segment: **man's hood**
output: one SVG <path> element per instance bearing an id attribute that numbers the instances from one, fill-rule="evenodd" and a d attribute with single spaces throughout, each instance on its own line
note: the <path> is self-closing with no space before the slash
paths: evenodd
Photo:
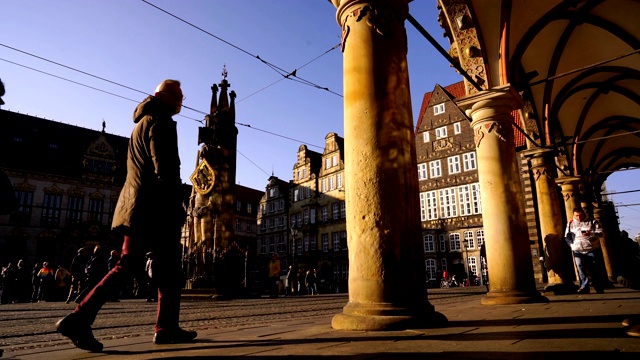
<path id="1" fill-rule="evenodd" d="M 138 123 L 144 116 L 154 114 L 156 115 L 165 113 L 170 116 L 169 110 L 167 108 L 160 100 L 152 96 L 149 96 L 139 104 L 134 111 L 133 115 L 133 119 L 134 123 Z"/>

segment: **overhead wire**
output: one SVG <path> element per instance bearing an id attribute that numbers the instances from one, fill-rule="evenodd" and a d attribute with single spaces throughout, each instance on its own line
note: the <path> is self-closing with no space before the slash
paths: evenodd
<path id="1" fill-rule="evenodd" d="M 145 92 L 131 87 L 79 69 L 53 61 L 49 59 L 0 43 L 0 45 L 7 48 L 59 66 L 106 82 L 150 96 L 151 94 Z M 139 103 L 139 101 L 85 84 L 60 76 L 8 60 L 0 58 L 0 60 L 37 72 L 72 83 L 117 97 L 136 103 Z M 282 135 L 245 124 L 236 122 L 237 125 L 243 126 L 275 136 L 301 143 L 316 148 L 323 149 L 323 147 Z M 208 115 L 208 113 L 188 106 L 183 104 L 182 107 L 204 115 Z M 179 113 L 178 116 L 203 124 L 203 120 L 193 118 Z M 303 67 L 316 60 L 331 50 L 331 49 L 303 65 Z M 273 84 L 254 92 L 250 96 L 265 89 Z M 276 82 L 283 80 L 281 79 Z M 246 96 L 243 100 L 247 98 Z"/>
<path id="2" fill-rule="evenodd" d="M 246 50 L 202 28 L 168 11 L 146 0 L 141 0 L 141 1 L 166 14 L 200 31 L 234 48 L 249 56 L 258 60 L 266 65 L 275 71 L 285 79 L 287 79 L 322 90 L 324 90 L 340 97 L 344 97 L 342 95 L 331 90 L 327 87 L 321 86 L 310 81 L 297 76 L 297 68 L 290 72 L 276 65 L 261 58 L 259 55 L 253 54 Z M 328 52 L 333 50 L 339 47 L 339 44 L 330 49 Z M 319 56 L 325 55 L 323 54 Z"/>

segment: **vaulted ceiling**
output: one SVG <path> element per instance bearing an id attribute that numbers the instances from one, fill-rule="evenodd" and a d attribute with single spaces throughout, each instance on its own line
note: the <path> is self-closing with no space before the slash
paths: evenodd
<path id="1" fill-rule="evenodd" d="M 441 23 L 452 43 L 451 53 L 465 70 L 485 89 L 510 83 L 519 91 L 526 103 L 523 113 L 525 120 L 524 128 L 536 139 L 536 146 L 552 147 L 558 150 L 558 164 L 565 175 L 580 176 L 598 187 L 613 171 L 640 166 L 640 0 L 437 0 L 441 10 Z M 468 93 L 476 90 L 471 86 L 467 86 Z"/>

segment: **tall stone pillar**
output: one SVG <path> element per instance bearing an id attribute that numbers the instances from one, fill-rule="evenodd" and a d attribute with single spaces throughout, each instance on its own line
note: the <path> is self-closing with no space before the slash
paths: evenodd
<path id="1" fill-rule="evenodd" d="M 426 281 L 419 212 L 419 193 L 406 55 L 407 45 L 404 24 L 408 11 L 408 0 L 332 0 L 337 9 L 337 19 L 342 28 L 342 41 L 344 76 L 345 181 L 347 238 L 349 258 L 349 303 L 332 320 L 332 328 L 343 330 L 392 330 L 416 327 L 432 327 L 446 325 L 446 318 L 435 311 L 427 299 Z"/>
<path id="2" fill-rule="evenodd" d="M 582 207 L 580 200 L 580 179 L 577 177 L 562 177 L 556 179 L 556 182 L 561 188 L 562 195 L 564 200 L 565 214 L 566 222 L 570 221 L 573 217 L 573 209 Z"/>
<path id="3" fill-rule="evenodd" d="M 455 103 L 472 118 L 478 162 L 478 174 L 481 191 L 486 248 L 490 290 L 482 300 L 482 304 L 489 305 L 548 302 L 536 289 L 524 208 L 524 197 L 516 157 L 511 112 L 521 105 L 521 97 L 509 84 L 458 99 Z"/>
<path id="4" fill-rule="evenodd" d="M 593 211 L 594 216 L 594 220 L 598 221 L 602 228 L 603 235 L 600 239 L 601 248 L 603 257 L 603 261 L 605 268 L 608 280 L 613 283 L 617 283 L 617 273 L 615 267 L 615 260 L 614 253 L 615 255 L 613 240 L 616 236 L 613 228 L 612 230 L 606 218 L 608 214 L 600 207 L 595 207 Z"/>
<path id="5" fill-rule="evenodd" d="M 524 156 L 529 159 L 535 185 L 538 216 L 545 257 L 545 264 L 548 276 L 548 284 L 544 291 L 552 291 L 556 294 L 566 294 L 574 291 L 572 267 L 568 266 L 571 262 L 571 253 L 564 241 L 563 226 L 563 217 L 559 200 L 555 178 L 554 151 L 550 149 L 536 148 L 524 152 Z"/>

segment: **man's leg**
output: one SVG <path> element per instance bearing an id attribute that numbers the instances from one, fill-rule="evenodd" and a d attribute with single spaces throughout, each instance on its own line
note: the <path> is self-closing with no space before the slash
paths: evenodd
<path id="1" fill-rule="evenodd" d="M 580 287 L 578 291 L 588 292 L 589 286 L 589 280 L 587 270 L 588 272 L 588 264 L 590 260 L 587 255 L 578 252 L 574 252 L 575 261 L 578 272 L 579 277 Z"/>
<path id="2" fill-rule="evenodd" d="M 157 317 L 155 329 L 154 343 L 159 344 L 169 344 L 189 342 L 196 338 L 197 334 L 195 331 L 190 331 L 184 330 L 179 327 L 179 320 L 181 289 L 183 282 L 183 277 L 181 265 L 180 236 L 180 229 L 177 229 L 176 234 L 169 237 L 169 242 L 156 241 L 153 251 L 155 264 L 153 274 L 157 286 L 158 298 Z M 167 237 L 167 233 L 160 236 Z"/>
<path id="3" fill-rule="evenodd" d="M 606 269 L 604 265 L 604 261 L 601 249 L 597 249 L 588 253 L 592 259 L 590 273 L 592 277 L 592 282 L 595 289 L 597 293 L 604 293 L 604 288 L 608 281 L 606 273 Z"/>

